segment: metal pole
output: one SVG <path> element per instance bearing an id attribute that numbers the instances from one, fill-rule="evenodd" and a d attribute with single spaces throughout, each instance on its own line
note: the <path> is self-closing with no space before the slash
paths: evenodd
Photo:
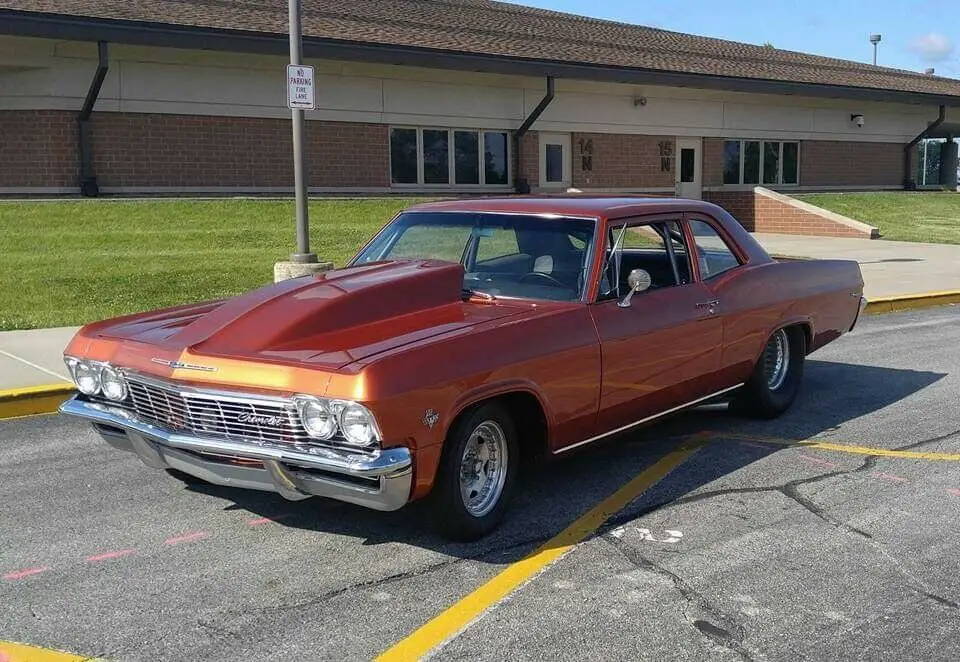
<path id="1" fill-rule="evenodd" d="M 292 118 L 295 182 L 297 241 L 297 253 L 291 254 L 291 261 L 301 263 L 317 262 L 317 256 L 309 251 L 309 225 L 306 189 L 307 175 L 307 166 L 304 153 L 305 135 L 305 127 L 304 110 L 295 107 L 292 111 Z M 289 21 L 290 65 L 302 65 L 301 42 L 301 0 L 288 0 Z"/>
<path id="2" fill-rule="evenodd" d="M 875 42 L 873 45 L 873 65 L 877 65 L 877 45 Z"/>

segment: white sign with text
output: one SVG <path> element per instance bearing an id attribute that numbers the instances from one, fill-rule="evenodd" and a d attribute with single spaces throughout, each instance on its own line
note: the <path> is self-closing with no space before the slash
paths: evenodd
<path id="1" fill-rule="evenodd" d="M 313 66 L 297 65 L 288 65 L 287 74 L 288 98 L 288 107 L 292 109 L 315 110 L 314 71 Z"/>

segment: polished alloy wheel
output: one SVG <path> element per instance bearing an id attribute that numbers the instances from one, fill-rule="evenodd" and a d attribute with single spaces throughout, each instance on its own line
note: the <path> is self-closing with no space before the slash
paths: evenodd
<path id="1" fill-rule="evenodd" d="M 787 376 L 790 359 L 789 339 L 786 329 L 779 329 L 768 342 L 764 351 L 763 368 L 768 388 L 774 392 L 782 386 Z"/>
<path id="2" fill-rule="evenodd" d="M 503 490 L 507 475 L 508 462 L 507 443 L 505 433 L 499 424 L 491 420 L 487 420 L 478 425 L 473 431 L 466 443 L 461 461 L 460 474 L 460 489 L 463 502 L 468 512 L 475 517 L 483 517 L 495 507 Z"/>

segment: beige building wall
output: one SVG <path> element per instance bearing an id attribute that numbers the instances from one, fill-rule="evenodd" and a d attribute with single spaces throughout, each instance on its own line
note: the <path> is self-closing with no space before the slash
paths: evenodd
<path id="1" fill-rule="evenodd" d="M 581 158 L 574 146 L 585 135 L 598 150 L 589 173 L 572 164 L 571 184 L 604 189 L 670 191 L 673 175 L 655 167 L 663 141 L 686 136 L 703 138 L 704 189 L 737 190 L 718 181 L 717 160 L 722 138 L 800 140 L 801 186 L 893 186 L 903 178 L 899 170 L 877 177 L 874 167 L 865 172 L 857 164 L 877 161 L 898 168 L 896 154 L 937 115 L 934 107 L 557 80 L 555 100 L 535 123 L 533 137 L 543 132 L 571 134 L 571 159 Z M 109 70 L 93 115 L 94 159 L 103 190 L 208 188 L 286 190 L 293 168 L 286 163 L 289 146 L 289 112 L 285 104 L 285 58 L 265 56 L 111 45 Z M 311 112 L 313 187 L 389 191 L 389 126 L 515 130 L 543 97 L 544 79 L 329 61 L 307 61 L 317 68 L 317 110 Z M 0 36 L 0 128 L 5 138 L 0 147 L 0 190 L 68 190 L 76 185 L 75 119 L 97 65 L 96 44 Z M 543 162 L 533 161 L 526 146 L 520 171 L 536 185 Z M 864 115 L 864 127 L 856 127 L 850 115 Z"/>

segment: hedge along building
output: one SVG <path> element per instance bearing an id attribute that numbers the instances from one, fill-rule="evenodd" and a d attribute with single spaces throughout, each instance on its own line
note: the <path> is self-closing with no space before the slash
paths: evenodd
<path id="1" fill-rule="evenodd" d="M 960 81 L 910 72 L 480 0 L 303 1 L 304 55 L 317 70 L 317 110 L 306 113 L 311 193 L 373 194 L 539 192 L 567 189 L 703 197 L 726 206 L 751 229 L 857 235 L 864 229 L 810 218 L 763 191 L 910 188 L 916 162 L 914 144 L 924 138 L 960 134 Z M 287 17 L 285 1 L 211 3 L 201 0 L 117 0 L 92 3 L 79 0 L 0 0 L 0 192 L 10 195 L 96 193 L 133 194 L 285 193 L 292 190 L 293 174 L 289 112 L 286 107 Z"/>

